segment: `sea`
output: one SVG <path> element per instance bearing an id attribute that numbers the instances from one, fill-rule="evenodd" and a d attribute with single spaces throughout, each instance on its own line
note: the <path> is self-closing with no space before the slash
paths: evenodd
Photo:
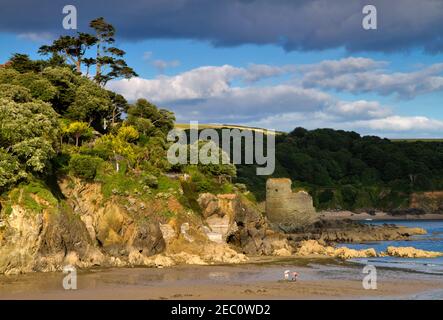
<path id="1" fill-rule="evenodd" d="M 349 248 L 358 249 L 374 248 L 378 252 L 385 251 L 388 246 L 405 247 L 412 247 L 428 251 L 432 251 L 443 252 L 443 220 L 404 220 L 388 221 L 380 220 L 378 221 L 364 221 L 364 223 L 375 225 L 392 224 L 409 227 L 417 227 L 425 229 L 427 233 L 426 235 L 412 236 L 409 240 L 403 241 L 381 241 L 360 243 L 356 244 L 342 243 L 337 246 L 345 246 Z M 408 258 L 386 257 L 375 257 L 373 258 L 365 258 L 351 259 L 350 261 L 361 264 L 368 264 L 381 267 L 396 268 L 432 274 L 439 274 L 443 275 L 443 257 L 431 258 L 421 259 L 423 258 Z"/>

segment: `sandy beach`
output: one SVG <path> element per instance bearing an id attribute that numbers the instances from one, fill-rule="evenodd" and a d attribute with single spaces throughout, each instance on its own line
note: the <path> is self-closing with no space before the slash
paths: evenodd
<path id="1" fill-rule="evenodd" d="M 38 273 L 13 276 L 0 276 L 0 299 L 168 299 L 337 299 L 413 299 L 422 296 L 438 298 L 443 292 L 443 281 L 442 277 L 387 269 L 378 269 L 377 290 L 367 290 L 362 287 L 363 267 L 345 263 L 339 263 L 329 259 L 302 259 L 297 259 L 239 265 L 199 266 L 181 266 L 160 269 L 150 268 L 130 268 L 91 270 L 78 273 L 78 290 L 64 290 L 62 286 L 63 273 Z M 284 270 L 299 272 L 298 282 L 283 281 Z"/>

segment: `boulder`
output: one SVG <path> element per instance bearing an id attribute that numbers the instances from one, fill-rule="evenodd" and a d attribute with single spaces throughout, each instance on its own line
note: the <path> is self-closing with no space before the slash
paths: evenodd
<path id="1" fill-rule="evenodd" d="M 299 247 L 295 255 L 301 256 L 320 255 L 334 257 L 342 259 L 361 258 L 374 257 L 378 256 L 376 252 L 373 248 L 360 250 L 350 249 L 345 247 L 335 248 L 331 246 L 325 246 L 321 244 L 315 240 L 307 240 L 301 242 Z"/>
<path id="2" fill-rule="evenodd" d="M 290 239 L 296 242 L 304 240 L 317 240 L 324 243 L 330 243 L 330 244 L 342 242 L 357 243 L 373 241 L 402 240 L 408 239 L 411 235 L 421 235 L 426 234 L 426 230 L 419 228 L 412 228 L 390 224 L 378 225 L 363 224 L 356 221 L 348 220 L 323 220 L 321 219 L 311 225 L 303 228 L 296 228 L 288 235 Z"/>
<path id="3" fill-rule="evenodd" d="M 174 225 L 168 224 L 170 223 L 167 223 L 163 224 L 159 224 L 160 230 L 162 234 L 164 240 L 167 245 L 177 238 L 177 233 L 173 226 Z"/>
<path id="4" fill-rule="evenodd" d="M 389 256 L 405 258 L 432 258 L 439 257 L 443 256 L 442 252 L 427 251 L 410 247 L 396 247 L 390 246 L 386 249 L 387 250 L 380 255 L 385 256 Z"/>

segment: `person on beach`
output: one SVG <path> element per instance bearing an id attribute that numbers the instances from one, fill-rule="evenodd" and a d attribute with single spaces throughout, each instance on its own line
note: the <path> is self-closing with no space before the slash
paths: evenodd
<path id="1" fill-rule="evenodd" d="M 290 270 L 286 270 L 284 273 L 284 276 L 285 280 L 289 280 L 289 278 Z"/>
<path id="2" fill-rule="evenodd" d="M 284 273 L 285 280 L 289 281 L 289 276 L 291 273 L 291 277 L 290 281 L 297 281 L 298 273 L 294 271 L 294 272 L 290 273 L 292 272 L 290 270 L 286 270 Z"/>

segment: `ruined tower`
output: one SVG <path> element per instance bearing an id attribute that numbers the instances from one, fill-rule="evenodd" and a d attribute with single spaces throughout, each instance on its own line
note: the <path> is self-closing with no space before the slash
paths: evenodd
<path id="1" fill-rule="evenodd" d="M 292 192 L 292 181 L 287 178 L 271 178 L 267 180 L 266 187 L 266 214 L 269 220 L 274 223 L 290 225 L 297 227 L 312 223 L 317 219 L 317 217 L 311 196 L 306 191 Z"/>

